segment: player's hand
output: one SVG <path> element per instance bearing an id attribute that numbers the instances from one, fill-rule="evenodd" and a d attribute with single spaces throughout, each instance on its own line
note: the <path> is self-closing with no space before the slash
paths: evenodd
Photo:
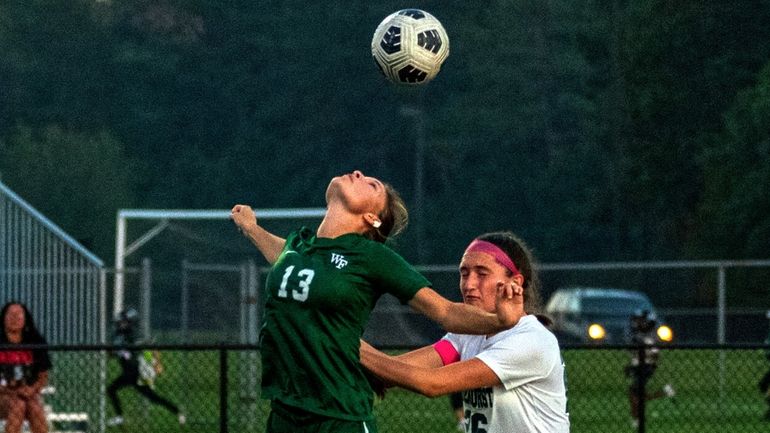
<path id="1" fill-rule="evenodd" d="M 252 227 L 257 225 L 256 216 L 252 208 L 248 205 L 236 204 L 231 211 L 231 218 L 235 224 L 241 232 L 246 232 Z"/>
<path id="2" fill-rule="evenodd" d="M 525 315 L 523 294 L 524 290 L 522 286 L 513 281 L 504 282 L 499 280 L 496 287 L 496 313 L 500 322 L 504 327 L 509 328 L 518 323 L 519 319 Z"/>

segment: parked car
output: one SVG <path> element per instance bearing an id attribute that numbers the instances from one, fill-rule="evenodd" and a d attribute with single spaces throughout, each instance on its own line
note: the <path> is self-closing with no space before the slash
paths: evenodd
<path id="1" fill-rule="evenodd" d="M 653 321 L 659 342 L 669 342 L 673 340 L 673 330 L 662 322 L 649 298 L 643 293 L 638 291 L 610 288 L 571 287 L 558 289 L 550 298 L 545 309 L 546 314 L 553 320 L 552 330 L 562 343 L 587 343 L 630 344 L 632 335 L 631 319 L 643 315 Z"/>

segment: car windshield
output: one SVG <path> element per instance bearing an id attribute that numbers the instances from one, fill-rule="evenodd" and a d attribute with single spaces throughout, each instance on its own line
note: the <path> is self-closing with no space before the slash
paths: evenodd
<path id="1" fill-rule="evenodd" d="M 587 297 L 582 299 L 582 310 L 584 314 L 598 314 L 622 316 L 631 316 L 641 311 L 646 310 L 651 311 L 652 307 L 650 303 L 644 299 L 620 297 Z"/>

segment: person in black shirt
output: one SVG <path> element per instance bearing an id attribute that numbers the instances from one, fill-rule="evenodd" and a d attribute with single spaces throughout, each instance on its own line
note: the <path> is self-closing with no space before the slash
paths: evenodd
<path id="1" fill-rule="evenodd" d="M 632 349 L 629 362 L 625 368 L 625 372 L 630 381 L 628 393 L 631 409 L 632 425 L 635 429 L 639 423 L 641 401 L 640 396 L 646 401 L 654 400 L 666 397 L 671 398 L 677 395 L 672 385 L 667 383 L 661 389 L 651 392 L 647 391 L 646 385 L 657 369 L 660 351 L 655 345 L 657 340 L 655 331 L 657 327 L 656 318 L 648 311 L 642 311 L 632 317 L 630 321 L 631 333 L 631 344 L 643 347 L 641 354 L 639 349 Z M 640 360 L 640 355 L 644 356 Z"/>

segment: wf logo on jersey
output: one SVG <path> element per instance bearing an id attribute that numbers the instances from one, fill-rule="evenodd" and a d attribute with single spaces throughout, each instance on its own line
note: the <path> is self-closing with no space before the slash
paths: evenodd
<path id="1" fill-rule="evenodd" d="M 348 262 L 343 255 L 332 253 L 331 256 L 331 263 L 335 265 L 337 269 L 341 269 L 345 267 L 348 263 Z"/>

